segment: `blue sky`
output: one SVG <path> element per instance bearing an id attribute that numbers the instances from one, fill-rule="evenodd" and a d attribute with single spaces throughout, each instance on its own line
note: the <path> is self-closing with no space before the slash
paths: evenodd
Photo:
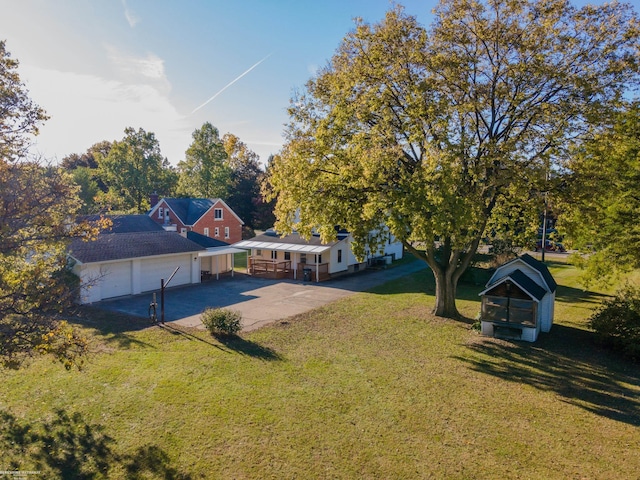
<path id="1" fill-rule="evenodd" d="M 234 133 L 265 161 L 270 153 L 277 153 L 283 142 L 282 133 L 288 118 L 286 110 L 294 89 L 301 89 L 317 68 L 326 64 L 347 32 L 354 27 L 353 18 L 358 16 L 371 23 L 379 21 L 393 4 L 387 0 L 191 0 L 187 1 L 137 0 L 0 0 L 0 39 L 6 40 L 6 48 L 20 63 L 19 72 L 32 97 L 52 117 L 43 126 L 31 151 L 57 161 L 71 153 L 82 153 L 94 143 L 104 140 L 121 140 L 126 127 L 141 128 L 155 133 L 163 153 L 174 166 L 182 160 L 194 130 L 208 120 L 223 133 Z M 425 26 L 430 22 L 436 0 L 413 0 L 400 3 Z M 217 97 L 203 106 L 217 92 Z"/>

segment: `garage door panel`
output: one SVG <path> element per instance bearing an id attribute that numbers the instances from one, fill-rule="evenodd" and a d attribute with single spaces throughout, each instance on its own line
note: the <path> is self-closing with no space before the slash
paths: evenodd
<path id="1" fill-rule="evenodd" d="M 191 283 L 191 254 L 167 258 L 153 259 L 145 259 L 141 260 L 140 269 L 140 283 L 142 292 L 160 289 L 161 279 L 167 280 L 178 266 L 180 267 L 170 283 L 170 287 Z"/>
<path id="2" fill-rule="evenodd" d="M 100 269 L 100 273 L 102 277 L 100 281 L 101 291 L 101 298 L 103 299 L 132 294 L 132 285 L 131 262 L 127 261 L 102 265 Z"/>

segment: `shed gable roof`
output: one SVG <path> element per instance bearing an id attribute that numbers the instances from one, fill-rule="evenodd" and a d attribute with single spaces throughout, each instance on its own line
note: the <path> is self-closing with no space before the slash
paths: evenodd
<path id="1" fill-rule="evenodd" d="M 504 283 L 508 280 L 510 280 L 514 283 L 521 289 L 535 299 L 539 301 L 546 295 L 547 291 L 535 282 L 519 269 L 517 269 L 496 281 L 479 294 L 481 296 L 492 290 L 499 285 Z"/>
<path id="2" fill-rule="evenodd" d="M 514 259 L 498 267 L 489 281 L 490 282 L 496 282 L 496 278 L 504 268 L 517 263 L 523 264 L 537 272 L 539 277 L 551 293 L 555 292 L 557 288 L 557 284 L 545 264 L 537 260 L 530 255 L 525 253 L 521 256 Z"/>

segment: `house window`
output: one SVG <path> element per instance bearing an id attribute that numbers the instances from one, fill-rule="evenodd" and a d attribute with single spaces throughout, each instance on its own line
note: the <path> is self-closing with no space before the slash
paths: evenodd
<path id="1" fill-rule="evenodd" d="M 306 253 L 301 253 L 300 256 L 300 263 L 302 264 L 306 264 L 307 262 Z"/>
<path id="2" fill-rule="evenodd" d="M 274 250 L 275 251 L 271 251 L 271 259 L 273 260 L 277 260 L 278 256 L 278 252 Z"/>
<path id="3" fill-rule="evenodd" d="M 230 236 L 229 227 L 224 227 L 225 237 L 225 239 L 228 239 Z"/>
<path id="4" fill-rule="evenodd" d="M 256 252 L 256 256 L 260 257 L 262 256 L 262 252 L 261 249 L 257 249 Z"/>
<path id="5" fill-rule="evenodd" d="M 290 252 L 284 252 L 284 258 L 287 262 L 288 261 L 291 259 L 290 256 Z"/>
<path id="6" fill-rule="evenodd" d="M 214 235 L 215 237 L 219 237 L 219 227 L 215 227 L 214 230 Z"/>
<path id="7" fill-rule="evenodd" d="M 209 229 L 210 228 L 206 227 L 204 229 L 204 235 L 208 237 L 210 236 L 209 233 Z"/>
<path id="8" fill-rule="evenodd" d="M 186 235 L 187 231 L 187 229 L 185 228 L 181 228 L 181 233 L 182 235 Z"/>
<path id="9" fill-rule="evenodd" d="M 163 208 L 161 207 L 159 208 L 158 209 L 158 219 L 163 219 Z"/>
<path id="10" fill-rule="evenodd" d="M 215 208 L 214 211 L 214 219 L 217 220 L 222 220 L 223 218 L 223 209 L 219 208 Z"/>
<path id="11" fill-rule="evenodd" d="M 340 248 L 337 252 L 337 261 L 338 263 L 342 263 L 342 251 Z"/>
<path id="12" fill-rule="evenodd" d="M 322 255 L 314 255 L 316 265 L 317 264 L 321 264 L 322 262 Z"/>

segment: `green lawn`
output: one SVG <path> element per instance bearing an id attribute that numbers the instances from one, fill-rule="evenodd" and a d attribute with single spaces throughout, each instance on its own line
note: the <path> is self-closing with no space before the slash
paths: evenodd
<path id="1" fill-rule="evenodd" d="M 550 334 L 543 334 L 536 344 L 513 343 L 481 337 L 470 325 L 479 308 L 478 286 L 461 285 L 459 307 L 469 321 L 442 320 L 429 314 L 434 302 L 432 279 L 424 272 L 246 335 L 237 340 L 220 342 L 204 332 L 148 327 L 143 321 L 88 311 L 85 321 L 94 336 L 94 352 L 82 372 L 67 371 L 40 358 L 25 370 L 0 372 L 0 470 L 41 470 L 44 478 L 92 478 L 355 479 L 471 478 L 620 479 L 638 478 L 640 467 L 640 376 L 639 367 L 597 347 L 584 325 L 592 307 L 601 300 L 601 293 L 584 292 L 576 286 L 576 270 L 558 263 L 551 268 L 559 283 L 556 322 Z"/>

